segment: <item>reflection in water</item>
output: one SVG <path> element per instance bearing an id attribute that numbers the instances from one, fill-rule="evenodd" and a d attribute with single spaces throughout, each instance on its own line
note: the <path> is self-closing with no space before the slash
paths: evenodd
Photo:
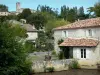
<path id="1" fill-rule="evenodd" d="M 78 69 L 76 70 L 71 70 L 58 72 L 48 73 L 42 73 L 32 74 L 35 75 L 100 75 L 100 71 L 96 70 L 88 70 Z"/>

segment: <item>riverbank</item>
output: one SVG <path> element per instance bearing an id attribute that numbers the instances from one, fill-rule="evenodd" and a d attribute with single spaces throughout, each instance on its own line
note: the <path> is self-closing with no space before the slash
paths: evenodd
<path id="1" fill-rule="evenodd" d="M 91 70 L 87 69 L 89 70 L 85 69 L 71 69 L 73 70 L 62 71 L 58 72 L 46 73 L 42 73 L 32 74 L 35 75 L 100 75 L 100 71 L 96 70 L 91 69 L 93 70 Z"/>

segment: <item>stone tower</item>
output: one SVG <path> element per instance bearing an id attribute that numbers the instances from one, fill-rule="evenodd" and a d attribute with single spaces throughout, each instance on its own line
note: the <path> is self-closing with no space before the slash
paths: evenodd
<path id="1" fill-rule="evenodd" d="M 20 2 L 17 2 L 16 5 L 16 12 L 20 12 Z"/>

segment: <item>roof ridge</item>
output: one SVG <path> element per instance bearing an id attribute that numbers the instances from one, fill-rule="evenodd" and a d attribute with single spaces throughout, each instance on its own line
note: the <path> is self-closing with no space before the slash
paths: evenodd
<path id="1" fill-rule="evenodd" d="M 52 29 L 55 30 L 67 29 L 80 28 L 93 27 L 91 26 L 95 27 L 96 26 L 100 26 L 100 17 L 96 17 L 98 18 L 93 18 L 81 20 L 75 22 L 62 26 Z"/>

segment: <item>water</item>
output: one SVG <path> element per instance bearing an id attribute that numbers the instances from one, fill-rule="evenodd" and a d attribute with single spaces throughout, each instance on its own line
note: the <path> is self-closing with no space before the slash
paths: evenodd
<path id="1" fill-rule="evenodd" d="M 42 73 L 32 74 L 35 75 L 100 75 L 100 71 L 96 70 L 89 70 L 77 69 L 78 70 L 74 69 L 76 70 L 71 70 L 58 72 L 48 73 Z"/>

